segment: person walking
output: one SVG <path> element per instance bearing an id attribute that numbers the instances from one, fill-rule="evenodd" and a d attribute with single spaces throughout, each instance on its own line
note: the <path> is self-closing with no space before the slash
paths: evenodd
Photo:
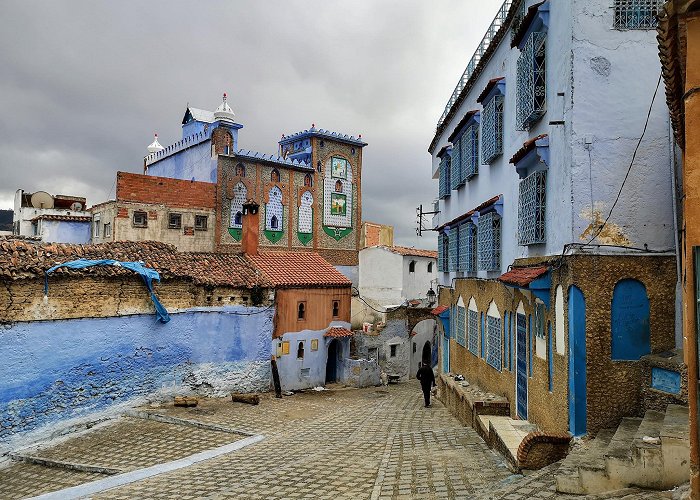
<path id="1" fill-rule="evenodd" d="M 421 365 L 417 372 L 416 377 L 420 382 L 423 394 L 424 395 L 425 407 L 430 407 L 430 401 L 431 389 L 436 385 L 435 380 L 434 374 L 432 368 L 426 363 L 421 363 Z"/>

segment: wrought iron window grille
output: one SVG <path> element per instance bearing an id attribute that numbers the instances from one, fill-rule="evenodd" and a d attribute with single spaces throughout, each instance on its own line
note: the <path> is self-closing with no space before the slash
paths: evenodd
<path id="1" fill-rule="evenodd" d="M 487 363 L 496 369 L 500 371 L 502 367 L 502 358 L 501 354 L 502 344 L 501 334 L 502 324 L 502 319 L 495 317 L 487 316 L 487 333 L 486 337 L 487 341 L 486 358 Z"/>
<path id="2" fill-rule="evenodd" d="M 497 212 L 490 212 L 480 216 L 478 220 L 477 231 L 478 265 L 479 270 L 491 271 L 500 269 L 501 247 L 501 219 Z"/>
<path id="3" fill-rule="evenodd" d="M 448 268 L 450 272 L 458 271 L 458 264 L 459 240 L 458 227 L 454 227 L 449 230 L 449 237 L 448 260 Z"/>
<path id="4" fill-rule="evenodd" d="M 468 313 L 468 348 L 470 352 L 477 356 L 479 355 L 478 341 L 479 337 L 479 316 L 477 311 L 469 310 Z"/>
<path id="5" fill-rule="evenodd" d="M 451 195 L 451 180 L 450 176 L 451 164 L 451 159 L 449 155 L 445 154 L 442 158 L 440 162 L 439 170 L 439 198 L 443 199 Z"/>
<path id="6" fill-rule="evenodd" d="M 477 229 L 473 223 L 468 222 L 459 226 L 459 254 L 458 271 L 473 273 L 477 271 L 477 253 L 476 249 Z"/>
<path id="7" fill-rule="evenodd" d="M 664 2 L 663 0 L 614 0 L 614 15 L 613 26 L 615 29 L 628 30 L 643 30 L 656 29 L 658 24 L 658 14 Z"/>
<path id="8" fill-rule="evenodd" d="M 518 214 L 518 245 L 524 245 L 540 244 L 546 242 L 546 188 L 547 170 L 533 172 L 519 183 Z"/>
<path id="9" fill-rule="evenodd" d="M 460 186 L 473 177 L 478 174 L 479 156 L 479 141 L 478 124 L 472 123 L 464 132 L 459 140 L 460 146 Z"/>
<path id="10" fill-rule="evenodd" d="M 448 272 L 448 265 L 447 265 L 449 250 L 449 237 L 445 232 L 441 232 L 438 236 L 438 272 Z"/>
<path id="11" fill-rule="evenodd" d="M 489 164 L 502 153 L 503 135 L 503 117 L 504 95 L 494 95 L 484 106 L 481 124 L 481 148 L 482 160 L 484 164 Z"/>
<path id="12" fill-rule="evenodd" d="M 546 113 L 546 32 L 533 32 L 529 36 L 521 51 L 520 55 L 517 61 L 516 116 L 517 127 L 521 130 L 527 130 Z"/>
<path id="13" fill-rule="evenodd" d="M 464 307 L 458 305 L 457 310 L 457 321 L 456 330 L 455 334 L 456 342 L 463 347 L 467 347 L 466 340 L 466 311 Z"/>

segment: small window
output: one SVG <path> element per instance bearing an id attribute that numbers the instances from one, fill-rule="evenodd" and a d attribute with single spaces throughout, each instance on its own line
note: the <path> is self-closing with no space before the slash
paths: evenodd
<path id="1" fill-rule="evenodd" d="M 103 233 L 104 237 L 111 237 L 112 230 L 111 226 L 111 222 L 110 222 L 103 224 Z"/>
<path id="2" fill-rule="evenodd" d="M 240 211 L 236 213 L 234 219 L 234 224 L 238 226 L 241 226 L 242 224 L 242 214 Z"/>
<path id="3" fill-rule="evenodd" d="M 304 357 L 304 345 L 303 341 L 298 342 L 297 357 L 299 359 L 303 359 Z"/>
<path id="4" fill-rule="evenodd" d="M 324 147 L 324 144 L 325 146 L 324 140 L 320 140 L 320 147 Z"/>
<path id="5" fill-rule="evenodd" d="M 273 229 L 278 229 L 279 227 L 279 221 L 277 217 L 278 216 L 273 215 L 270 220 L 270 227 Z"/>
<path id="6" fill-rule="evenodd" d="M 170 213 L 169 216 L 168 223 L 168 227 L 171 229 L 180 229 L 182 226 L 182 215 L 179 213 Z"/>
<path id="7" fill-rule="evenodd" d="M 614 28 L 619 29 L 656 29 L 658 22 L 657 16 L 664 0 L 614 0 Z"/>
<path id="8" fill-rule="evenodd" d="M 133 226 L 138 227 L 147 227 L 147 213 L 143 211 L 134 211 L 133 214 Z"/>
<path id="9" fill-rule="evenodd" d="M 38 222 L 32 222 L 32 235 L 34 236 L 38 236 L 39 233 Z"/>
<path id="10" fill-rule="evenodd" d="M 413 342 L 412 345 L 412 349 L 413 353 L 416 353 L 417 351 L 417 346 L 416 342 Z"/>
<path id="11" fill-rule="evenodd" d="M 195 215 L 195 230 L 198 230 L 202 231 L 207 230 L 208 220 L 208 216 L 204 215 Z"/>
<path id="12" fill-rule="evenodd" d="M 343 186 L 342 181 L 338 180 L 337 180 L 335 184 L 335 191 L 339 193 L 342 193 L 343 191 Z"/>
<path id="13" fill-rule="evenodd" d="M 275 183 L 279 183 L 280 181 L 280 174 L 278 170 L 277 169 L 273 169 L 271 173 L 271 182 Z"/>
<path id="14" fill-rule="evenodd" d="M 308 187 L 312 187 L 313 185 L 313 180 L 311 174 L 309 174 L 307 173 L 304 178 L 304 186 Z"/>
<path id="15" fill-rule="evenodd" d="M 242 163 L 238 163 L 236 166 L 235 171 L 235 175 L 238 177 L 245 177 L 245 167 Z"/>
<path id="16" fill-rule="evenodd" d="M 415 267 L 416 263 L 415 261 L 411 261 L 409 264 L 409 273 L 415 273 Z"/>
<path id="17" fill-rule="evenodd" d="M 224 154 L 228 155 L 229 153 L 230 155 L 230 146 L 228 145 L 227 144 L 224 148 Z"/>
<path id="18" fill-rule="evenodd" d="M 390 344 L 390 357 L 394 358 L 397 354 L 397 346 L 396 344 L 392 344 L 391 346 Z"/>
<path id="19" fill-rule="evenodd" d="M 298 320 L 304 320 L 306 311 L 305 306 L 305 302 L 299 302 L 298 305 L 297 310 L 297 314 Z"/>
<path id="20" fill-rule="evenodd" d="M 334 300 L 333 303 L 333 310 L 332 308 L 333 317 L 335 318 L 339 316 L 339 302 L 338 300 Z"/>
<path id="21" fill-rule="evenodd" d="M 94 231 L 93 236 L 96 237 L 100 237 L 100 230 L 101 222 L 99 218 L 95 218 L 94 221 Z"/>
<path id="22" fill-rule="evenodd" d="M 432 273 L 433 271 L 433 263 L 431 262 L 429 262 L 427 267 L 427 271 L 428 273 Z"/>

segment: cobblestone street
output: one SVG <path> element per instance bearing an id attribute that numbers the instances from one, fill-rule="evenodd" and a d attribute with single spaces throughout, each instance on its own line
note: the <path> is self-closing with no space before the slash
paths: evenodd
<path id="1" fill-rule="evenodd" d="M 556 496 L 551 470 L 525 478 L 511 474 L 498 455 L 491 451 L 472 429 L 463 427 L 436 401 L 432 408 L 424 409 L 418 385 L 411 383 L 379 388 L 300 393 L 280 400 L 263 394 L 260 406 L 236 404 L 226 400 L 204 400 L 195 408 L 153 407 L 146 410 L 176 421 L 209 425 L 207 429 L 130 417 L 34 454 L 63 462 L 94 465 L 124 471 L 153 464 L 156 450 L 161 463 L 240 439 L 240 435 L 214 430 L 218 427 L 265 435 L 264 441 L 179 470 L 165 473 L 102 492 L 90 497 L 106 499 L 159 498 L 384 498 L 388 499 L 417 498 L 566 498 Z M 17 463 L 0 471 L 0 498 L 22 498 L 109 476 L 23 463 Z M 630 498 L 669 498 L 645 493 Z"/>

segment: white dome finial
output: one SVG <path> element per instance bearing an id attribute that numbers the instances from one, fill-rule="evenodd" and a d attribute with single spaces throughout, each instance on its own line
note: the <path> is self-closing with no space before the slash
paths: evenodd
<path id="1" fill-rule="evenodd" d="M 234 121 L 235 115 L 231 107 L 227 103 L 227 94 L 224 92 L 222 104 L 218 107 L 214 113 L 214 118 L 218 120 L 227 120 Z"/>
<path id="2" fill-rule="evenodd" d="M 155 134 L 154 135 L 154 141 L 147 147 L 149 154 L 156 153 L 165 149 L 158 141 L 158 137 L 157 133 Z"/>

